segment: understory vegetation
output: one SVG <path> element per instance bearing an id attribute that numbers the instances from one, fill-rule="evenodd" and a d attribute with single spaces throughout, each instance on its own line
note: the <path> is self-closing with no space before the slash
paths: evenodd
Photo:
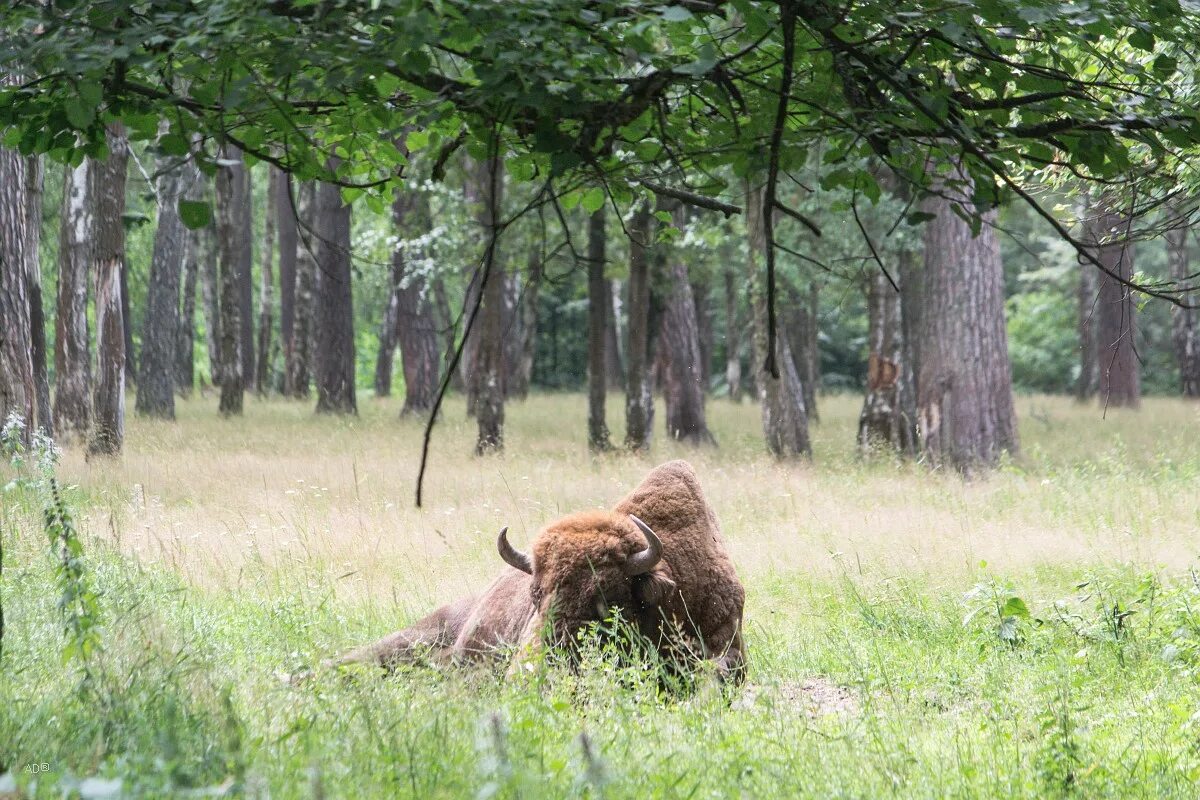
<path id="1" fill-rule="evenodd" d="M 754 404 L 713 403 L 709 411 L 722 448 L 698 450 L 660 441 L 651 455 L 582 457 L 581 400 L 562 395 L 532 397 L 510 411 L 511 456 L 484 461 L 463 455 L 474 432 L 459 403 L 448 405 L 422 510 L 410 499 L 419 422 L 397 422 L 392 401 L 367 402 L 360 418 L 332 424 L 297 403 L 275 400 L 249 404 L 244 422 L 214 420 L 204 399 L 184 402 L 177 425 L 132 419 L 124 460 L 90 464 L 72 450 L 44 468 L 27 452 L 6 470 L 2 523 L 4 636 L 0 664 L 0 792 L 41 797 L 644 797 L 1193 797 L 1200 769 L 1196 740 L 1200 703 L 1200 579 L 1195 575 L 1200 409 L 1182 401 L 1150 398 L 1141 412 L 1109 412 L 1043 396 L 1020 399 L 1024 453 L 984 480 L 971 482 L 887 457 L 862 462 L 848 454 L 859 400 L 827 397 L 813 439 L 820 467 L 782 466 L 761 455 Z M 502 670 L 409 668 L 388 679 L 367 671 L 284 680 L 322 657 L 393 630 L 443 601 L 480 587 L 501 565 L 493 549 L 495 530 L 508 523 L 521 542 L 565 511 L 612 504 L 652 464 L 679 455 L 695 464 L 747 588 L 748 683 L 724 692 L 702 677 L 691 692 L 663 692 L 652 665 L 622 662 L 602 646 L 590 648 L 579 671 L 550 667 L 508 680 Z M 59 476 L 61 503 L 53 502 L 49 473 Z"/>

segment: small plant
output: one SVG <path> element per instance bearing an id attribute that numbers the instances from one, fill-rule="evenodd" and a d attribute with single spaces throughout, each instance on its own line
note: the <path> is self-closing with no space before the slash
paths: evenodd
<path id="1" fill-rule="evenodd" d="M 995 580 L 987 580 L 978 583 L 962 598 L 969 609 L 963 620 L 964 627 L 970 625 L 973 620 L 981 616 L 994 620 L 996 634 L 1001 641 L 1014 647 L 1024 640 L 1026 627 L 1031 624 L 1041 622 L 1032 616 L 1027 605 L 1023 599 L 1016 595 L 1011 587 Z"/>
<path id="2" fill-rule="evenodd" d="M 98 597 L 88 583 L 83 556 L 82 545 L 68 508 L 63 500 L 56 481 L 52 476 L 48 481 L 49 501 L 45 510 L 44 527 L 52 551 L 56 558 L 55 575 L 60 595 L 58 605 L 62 614 L 66 641 L 62 654 L 63 664 L 75 659 L 83 669 L 85 684 L 92 682 L 91 659 L 100 647 L 99 628 L 100 613 Z"/>

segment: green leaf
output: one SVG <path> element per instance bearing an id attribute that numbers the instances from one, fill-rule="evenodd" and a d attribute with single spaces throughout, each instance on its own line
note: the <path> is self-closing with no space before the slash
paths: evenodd
<path id="1" fill-rule="evenodd" d="M 677 5 L 673 5 L 666 8 L 660 12 L 663 19 L 669 22 L 682 22 L 693 18 L 691 11 L 685 7 Z"/>
<path id="2" fill-rule="evenodd" d="M 71 102 L 66 105 L 64 109 L 68 120 L 72 126 L 78 130 L 85 130 L 90 127 L 95 118 L 96 107 L 80 103 Z"/>
<path id="3" fill-rule="evenodd" d="M 1154 35 L 1148 31 L 1143 29 L 1136 29 L 1128 38 L 1129 45 L 1135 48 L 1148 52 L 1154 50 L 1155 40 Z"/>
<path id="4" fill-rule="evenodd" d="M 187 138 L 180 134 L 176 133 L 168 133 L 161 137 L 158 142 L 159 149 L 166 155 L 171 156 L 183 156 L 187 154 L 190 148 Z"/>
<path id="5" fill-rule="evenodd" d="M 429 131 L 425 130 L 415 130 L 409 132 L 406 137 L 406 146 L 409 151 L 415 152 L 423 149 L 428 145 L 430 137 Z"/>
<path id="6" fill-rule="evenodd" d="M 1178 59 L 1174 57 L 1164 54 L 1160 54 L 1154 61 L 1152 67 L 1153 71 L 1161 77 L 1168 77 L 1176 71 L 1178 66 Z"/>
<path id="7" fill-rule="evenodd" d="M 211 223 L 212 217 L 212 210 L 209 203 L 203 201 L 180 200 L 178 206 L 181 220 L 188 229 L 197 229 L 205 227 Z"/>
<path id="8" fill-rule="evenodd" d="M 581 200 L 582 207 L 590 213 L 593 213 L 603 207 L 605 200 L 605 191 L 600 187 L 593 187 L 584 194 Z"/>
<path id="9" fill-rule="evenodd" d="M 1024 619 L 1029 619 L 1031 615 L 1026 603 L 1020 598 L 1015 596 L 1007 599 L 1002 608 L 1001 615 L 1005 617 L 1014 617 Z"/>

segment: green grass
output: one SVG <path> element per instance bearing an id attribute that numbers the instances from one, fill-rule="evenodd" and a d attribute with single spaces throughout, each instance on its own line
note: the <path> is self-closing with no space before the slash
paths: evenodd
<path id="1" fill-rule="evenodd" d="M 121 796 L 174 797 L 198 788 L 256 797 L 1194 797 L 1200 773 L 1200 592 L 1191 577 L 1200 502 L 1200 422 L 1195 405 L 1153 400 L 1141 414 L 1109 415 L 1052 398 L 1022 399 L 1024 454 L 990 478 L 972 484 L 886 459 L 861 463 L 851 452 L 854 398 L 827 399 L 813 467 L 778 467 L 758 452 L 754 407 L 709 406 L 721 450 L 691 453 L 660 441 L 652 458 L 587 458 L 578 396 L 554 396 L 510 408 L 510 455 L 485 461 L 469 458 L 470 427 L 453 406 L 437 442 L 427 510 L 408 508 L 417 426 L 394 420 L 395 404 L 368 402 L 357 422 L 319 421 L 298 405 L 252 403 L 247 420 L 222 425 L 206 400 L 186 403 L 175 427 L 131 420 L 128 452 L 120 464 L 88 464 L 70 451 L 59 469 L 82 530 L 88 582 L 99 592 L 102 649 L 87 658 L 93 681 L 81 684 L 80 660 L 65 662 L 60 592 L 33 488 L 3 494 L 5 632 L 0 660 L 0 764 L 30 796 L 58 797 L 83 776 L 121 780 Z M 692 694 L 662 694 L 654 673 L 593 650 L 579 673 L 551 667 L 513 682 L 492 670 L 328 675 L 291 687 L 276 677 L 389 630 L 481 582 L 498 567 L 490 536 L 496 519 L 518 519 L 526 537 L 564 510 L 613 502 L 651 463 L 678 455 L 691 457 L 718 513 L 747 587 L 748 685 L 726 694 L 704 680 Z"/>

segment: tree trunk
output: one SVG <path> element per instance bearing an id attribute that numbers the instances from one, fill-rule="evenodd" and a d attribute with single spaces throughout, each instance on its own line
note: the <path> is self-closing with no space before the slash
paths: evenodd
<path id="1" fill-rule="evenodd" d="M 313 339 L 314 298 L 317 267 L 316 257 L 317 239 L 315 235 L 316 183 L 306 182 L 296 187 L 297 207 L 297 241 L 295 271 L 295 313 L 291 339 L 288 349 L 287 380 L 286 393 L 290 397 L 305 398 L 309 397 Z"/>
<path id="2" fill-rule="evenodd" d="M 608 331 L 608 316 L 611 300 L 604 274 L 606 245 L 605 210 L 603 206 L 591 214 L 588 224 L 587 252 L 588 302 L 588 446 L 592 452 L 604 452 L 612 449 L 606 422 L 607 368 L 606 350 Z"/>
<path id="3" fill-rule="evenodd" d="M 212 259 L 211 247 L 211 226 L 201 229 L 188 231 L 185 254 L 181 310 L 176 341 L 176 390 L 184 397 L 189 397 L 194 387 L 195 378 L 194 347 L 196 312 L 196 286 L 202 263 Z M 203 201 L 207 192 L 203 173 L 191 166 L 185 173 L 186 186 L 184 194 L 187 199 L 194 201 Z"/>
<path id="4" fill-rule="evenodd" d="M 653 404 L 648 367 L 650 292 L 649 267 L 649 252 L 652 242 L 654 218 L 648 205 L 640 205 L 627 225 L 629 239 L 630 263 L 628 286 L 628 330 L 626 396 L 626 429 L 625 446 L 632 451 L 649 450 L 652 430 L 651 425 Z"/>
<path id="5" fill-rule="evenodd" d="M 135 384 L 137 379 L 137 372 L 136 355 L 133 334 L 135 324 L 130 305 L 130 294 L 128 286 L 128 264 L 122 261 L 119 277 L 119 287 L 122 310 L 123 338 L 124 342 L 124 359 L 125 381 L 129 384 Z"/>
<path id="6" fill-rule="evenodd" d="M 882 270 L 873 270 L 867 282 L 868 330 L 868 364 L 866 393 L 858 427 L 858 446 L 865 455 L 884 446 L 901 453 L 915 453 L 914 430 L 907 420 L 902 405 L 902 383 L 908 373 L 903 368 L 904 356 L 901 294 L 891 284 Z M 895 270 L 897 277 L 903 270 Z"/>
<path id="7" fill-rule="evenodd" d="M 1096 395 L 1099 381 L 1099 360 L 1097 354 L 1096 310 L 1097 312 L 1098 273 L 1091 264 L 1084 264 L 1080 271 L 1077 292 L 1077 322 L 1079 342 L 1079 373 L 1075 387 L 1075 397 L 1078 402 L 1086 402 Z"/>
<path id="8" fill-rule="evenodd" d="M 1200 311 L 1194 308 L 1172 307 L 1172 338 L 1181 380 L 1181 390 L 1184 397 L 1192 399 L 1200 398 Z M 1189 280 L 1191 272 L 1187 241 L 1188 227 L 1176 227 L 1166 232 L 1168 263 L 1171 277 L 1182 284 Z M 1194 304 L 1199 298 L 1192 292 L 1179 298 L 1184 304 Z"/>
<path id="9" fill-rule="evenodd" d="M 279 246 L 280 316 L 280 340 L 283 353 L 283 368 L 279 385 L 282 393 L 290 396 L 288 372 L 292 359 L 291 349 L 293 341 L 297 282 L 297 212 L 294 206 L 294 186 L 290 174 L 281 173 L 277 183 L 273 209 L 270 213 L 275 215 Z"/>
<path id="10" fill-rule="evenodd" d="M 271 385 L 273 308 L 273 266 L 276 212 L 276 198 L 282 184 L 282 172 L 272 165 L 269 169 L 268 186 L 263 217 L 264 221 L 263 247 L 261 252 L 257 369 L 255 387 L 258 395 L 264 397 L 269 393 Z"/>
<path id="11" fill-rule="evenodd" d="M 606 369 L 608 377 L 607 382 L 609 391 L 623 391 L 625 377 L 622 354 L 620 347 L 621 338 L 620 333 L 620 290 L 619 281 L 609 279 L 606 283 L 606 292 L 608 303 L 606 335 Z"/>
<path id="12" fill-rule="evenodd" d="M 659 335 L 659 344 L 663 370 L 663 388 L 667 434 L 672 438 L 696 445 L 716 443 L 706 424 L 705 407 L 705 385 L 695 301 L 686 267 L 676 253 L 672 254 L 670 271 L 671 287 L 666 299 Z"/>
<path id="13" fill-rule="evenodd" d="M 220 383 L 221 389 L 219 411 L 224 416 L 239 415 L 243 413 L 244 387 L 244 366 L 241 336 L 243 256 L 242 239 L 244 235 L 244 209 L 242 191 L 245 168 L 240 152 L 230 147 L 223 147 L 221 160 L 229 162 L 218 167 L 215 182 L 215 197 L 217 216 L 216 234 L 218 243 L 220 278 L 220 339 L 219 343 Z"/>
<path id="14" fill-rule="evenodd" d="M 255 352 L 252 260 L 252 244 L 253 222 L 251 172 L 244 164 L 240 151 L 238 155 L 239 166 L 235 168 L 239 180 L 236 189 L 236 210 L 238 274 L 238 301 L 240 305 L 239 321 L 240 329 L 240 353 L 243 383 L 246 388 L 255 389 L 257 376 Z"/>
<path id="15" fill-rule="evenodd" d="M 511 396 L 523 398 L 527 397 L 531 386 L 537 341 L 538 303 L 542 275 L 541 248 L 533 246 L 530 250 L 524 282 L 524 290 L 517 310 L 521 318 L 519 347 L 508 376 Z"/>
<path id="16" fill-rule="evenodd" d="M 480 289 L 483 293 L 478 341 L 478 364 L 476 417 L 478 425 L 476 455 L 503 450 L 505 375 L 503 338 L 504 332 L 505 288 L 504 273 L 498 249 L 498 218 L 503 189 L 501 164 L 497 156 L 475 164 L 473 179 L 480 199 L 480 220 L 484 235 L 485 251 L 481 273 Z"/>
<path id="17" fill-rule="evenodd" d="M 46 338 L 39 248 L 42 218 L 42 198 L 44 186 L 44 176 L 41 156 L 29 156 L 26 160 L 26 198 L 27 228 L 26 261 L 32 356 L 36 402 L 37 426 L 47 435 L 53 437 L 54 431 L 48 371 Z"/>
<path id="18" fill-rule="evenodd" d="M 434 277 L 432 287 L 435 307 L 438 323 L 444 342 L 442 360 L 442 368 L 448 371 L 457 351 L 457 327 L 443 276 L 439 274 Z M 450 376 L 450 388 L 460 392 L 464 390 L 462 383 L 460 370 L 455 370 Z"/>
<path id="19" fill-rule="evenodd" d="M 315 376 L 318 392 L 317 413 L 356 414 L 354 326 L 351 279 L 351 208 L 342 201 L 340 188 L 334 184 L 320 183 L 317 188 L 317 252 Z"/>
<path id="20" fill-rule="evenodd" d="M 439 386 L 441 354 L 437 322 L 434 315 L 430 288 L 426 275 L 413 270 L 405 270 L 405 265 L 401 261 L 401 279 L 398 284 L 396 329 L 405 381 L 405 400 L 400 415 L 425 415 L 431 412 Z M 422 227 L 428 227 L 429 212 L 425 198 L 417 198 Z M 394 257 L 398 259 L 402 255 L 398 250 Z M 402 220 L 397 219 L 396 224 L 399 229 Z"/>
<path id="21" fill-rule="evenodd" d="M 55 423 L 61 440 L 86 439 L 90 427 L 92 379 L 88 319 L 88 273 L 94 258 L 94 216 L 96 163 L 86 158 L 76 168 L 65 168 L 59 238 L 55 349 L 55 394 L 54 409 Z"/>
<path id="22" fill-rule="evenodd" d="M 742 373 L 740 352 L 741 346 L 741 330 L 738 318 L 738 300 L 733 267 L 726 266 L 723 277 L 724 281 L 724 296 L 726 335 L 725 337 L 726 359 L 725 375 L 729 398 L 736 403 L 740 403 L 742 398 Z"/>
<path id="23" fill-rule="evenodd" d="M 27 249 L 30 245 L 29 218 L 26 193 L 28 161 L 15 150 L 0 147 L 0 427 L 6 423 L 11 415 L 16 415 L 24 422 L 23 441 L 28 444 L 36 423 L 36 390 L 32 357 L 32 337 L 30 328 Z"/>
<path id="24" fill-rule="evenodd" d="M 393 253 L 390 289 L 386 306 L 378 335 L 379 343 L 376 361 L 374 380 L 374 393 L 377 398 L 390 397 L 391 390 L 394 356 L 397 344 L 399 305 L 398 290 L 403 277 L 403 257 L 398 247 Z"/>
<path id="25" fill-rule="evenodd" d="M 1135 319 L 1136 305 L 1131 290 L 1109 275 L 1101 273 L 1098 277 L 1098 289 L 1096 307 L 1098 346 L 1098 389 L 1100 402 L 1106 406 L 1137 408 L 1140 404 L 1140 367 L 1135 347 L 1136 323 Z M 1093 246 L 1096 258 L 1114 273 L 1127 280 L 1132 277 L 1134 256 L 1132 243 L 1122 241 L 1126 233 L 1125 218 L 1112 206 L 1110 198 L 1102 198 L 1091 210 L 1088 237 Z"/>
<path id="26" fill-rule="evenodd" d="M 121 278 L 125 256 L 124 214 L 127 165 L 129 150 L 124 130 L 118 125 L 111 125 L 108 132 L 108 160 L 95 165 L 95 271 L 97 336 L 97 370 L 94 403 L 94 423 L 88 453 L 95 455 L 116 455 L 123 446 L 125 402 L 124 385 L 127 364 L 125 351 L 127 327 L 124 323 Z"/>
<path id="27" fill-rule="evenodd" d="M 1016 452 L 1018 444 L 1004 316 L 1003 271 L 993 223 L 996 212 L 986 213 L 980 233 L 973 237 L 971 227 L 950 207 L 953 199 L 970 208 L 969 189 L 942 186 L 941 191 L 952 198 L 932 197 L 925 201 L 924 210 L 935 215 L 924 231 L 925 260 L 924 295 L 937 303 L 924 314 L 919 347 L 921 363 L 917 383 L 917 410 L 924 454 L 934 466 L 946 464 L 966 473 L 997 464 L 1003 451 Z"/>
<path id="28" fill-rule="evenodd" d="M 711 382 L 711 364 L 713 357 L 714 346 L 713 315 L 709 295 L 709 288 L 706 282 L 699 280 L 690 280 L 690 289 L 693 296 L 700 358 L 699 365 L 699 372 L 702 388 L 706 393 Z"/>
<path id="29" fill-rule="evenodd" d="M 781 316 L 776 327 L 775 346 L 775 361 L 780 377 L 773 377 L 766 368 L 768 348 L 768 302 L 764 272 L 759 266 L 759 259 L 765 256 L 768 245 L 764 221 L 765 191 L 747 184 L 746 204 L 748 244 L 748 262 L 752 331 L 752 355 L 765 439 L 769 451 L 778 458 L 812 457 L 803 386 L 792 355 L 788 337 Z"/>
<path id="30" fill-rule="evenodd" d="M 178 205 L 185 188 L 185 165 L 178 164 L 168 170 L 160 163 L 161 172 L 157 181 L 157 222 L 143 325 L 140 379 L 137 384 L 135 407 L 138 413 L 156 418 L 175 419 L 174 396 L 179 320 L 180 273 L 187 254 L 187 233 L 179 214 Z"/>
<path id="31" fill-rule="evenodd" d="M 192 232 L 194 248 L 198 258 L 198 268 L 202 290 L 205 322 L 205 340 L 209 361 L 209 373 L 213 384 L 218 387 L 221 383 L 222 358 L 221 354 L 221 315 L 220 304 L 221 284 L 219 274 L 220 246 L 217 240 L 219 233 L 219 223 L 215 218 L 213 224 Z M 214 209 L 219 199 L 214 195 Z"/>

